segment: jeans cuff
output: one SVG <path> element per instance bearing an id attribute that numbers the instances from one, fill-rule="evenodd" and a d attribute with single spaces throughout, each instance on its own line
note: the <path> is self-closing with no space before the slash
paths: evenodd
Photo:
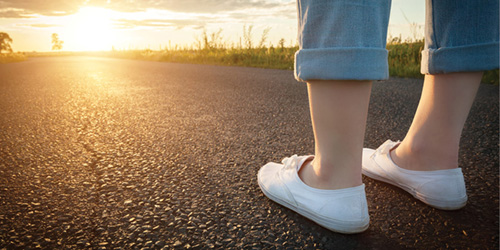
<path id="1" fill-rule="evenodd" d="M 388 53 L 386 49 L 382 48 L 344 48 L 301 49 L 295 55 L 295 78 L 299 81 L 305 82 L 309 80 L 383 80 L 388 79 L 389 75 L 388 70 Z"/>
<path id="2" fill-rule="evenodd" d="M 426 49 L 422 51 L 421 72 L 423 74 L 439 74 L 457 72 L 484 71 L 499 68 L 499 42 L 494 42 L 492 43 L 479 44 L 468 46 L 461 46 L 445 48 L 431 49 L 433 48 Z"/>

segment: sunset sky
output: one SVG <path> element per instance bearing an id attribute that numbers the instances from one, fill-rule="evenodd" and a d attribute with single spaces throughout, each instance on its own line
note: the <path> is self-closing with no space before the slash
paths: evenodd
<path id="1" fill-rule="evenodd" d="M 243 26 L 253 25 L 253 39 L 258 42 L 264 29 L 269 27 L 268 43 L 276 44 L 282 37 L 286 41 L 285 45 L 294 45 L 296 41 L 297 25 L 295 0 L 0 0 L 0 32 L 7 32 L 13 40 L 12 47 L 14 51 L 50 51 L 52 47 L 51 42 L 51 33 L 57 33 L 64 42 L 63 51 L 103 50 L 118 49 L 140 49 L 149 48 L 154 50 L 168 46 L 181 45 L 191 45 L 202 33 L 204 29 L 209 33 L 222 29 L 223 40 L 229 44 L 237 43 L 243 35 Z M 422 25 L 418 33 L 423 35 L 424 11 L 424 0 L 393 0 L 389 30 L 391 36 L 414 37 L 409 30 L 409 22 Z"/>

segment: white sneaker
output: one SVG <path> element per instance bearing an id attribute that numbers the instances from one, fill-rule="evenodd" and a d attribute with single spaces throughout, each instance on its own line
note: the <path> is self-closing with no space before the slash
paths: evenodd
<path id="1" fill-rule="evenodd" d="M 369 218 L 364 184 L 356 187 L 334 190 L 326 190 L 313 188 L 303 183 L 298 174 L 301 167 L 307 160 L 312 160 L 315 156 L 299 156 L 295 155 L 284 159 L 281 164 L 271 162 L 263 166 L 258 173 L 258 182 L 261 189 L 268 198 L 296 212 L 326 228 L 333 231 L 343 233 L 357 233 L 367 230 L 369 223 Z"/>
<path id="2" fill-rule="evenodd" d="M 392 149 L 399 145 L 400 142 L 395 142 L 388 140 L 376 150 L 366 148 L 363 150 L 362 169 L 362 173 L 368 177 L 394 185 L 406 191 L 421 201 L 436 208 L 446 210 L 454 210 L 464 207 L 467 201 L 467 197 L 464 179 L 462 172 L 460 168 L 446 170 L 424 171 L 417 171 L 404 169 L 397 166 L 392 160 L 390 153 Z"/>

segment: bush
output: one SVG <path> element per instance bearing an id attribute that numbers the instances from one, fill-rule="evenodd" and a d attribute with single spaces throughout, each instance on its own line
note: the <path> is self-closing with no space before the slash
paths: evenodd
<path id="1" fill-rule="evenodd" d="M 24 54 L 20 53 L 9 53 L 3 54 L 5 53 L 0 53 L 0 63 L 4 63 L 19 62 L 26 60 L 27 58 Z"/>

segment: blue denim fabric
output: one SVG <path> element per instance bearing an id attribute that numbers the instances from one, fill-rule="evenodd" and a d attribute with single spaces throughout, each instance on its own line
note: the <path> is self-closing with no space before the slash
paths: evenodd
<path id="1" fill-rule="evenodd" d="M 476 71 L 481 71 L 499 68 L 499 0 L 427 0 L 426 5 L 425 48 L 422 52 L 421 71 L 422 74 L 434 74 L 455 72 Z"/>
<path id="2" fill-rule="evenodd" d="M 295 56 L 295 74 L 297 79 L 301 81 L 313 80 L 348 79 L 360 80 L 383 79 L 388 78 L 388 69 L 386 43 L 387 29 L 389 18 L 391 0 L 347 0 L 343 1 L 333 0 L 298 0 L 299 34 L 299 45 L 300 49 Z"/>
<path id="3" fill-rule="evenodd" d="M 389 78 L 388 69 L 386 43 L 387 28 L 391 4 L 391 0 L 298 0 L 299 42 L 300 49 L 295 56 L 295 76 L 299 81 L 318 80 L 381 80 Z M 426 0 L 426 46 L 422 54 L 422 63 L 421 72 L 431 74 L 470 71 L 480 71 L 498 68 L 499 41 L 498 14 L 498 0 Z"/>

